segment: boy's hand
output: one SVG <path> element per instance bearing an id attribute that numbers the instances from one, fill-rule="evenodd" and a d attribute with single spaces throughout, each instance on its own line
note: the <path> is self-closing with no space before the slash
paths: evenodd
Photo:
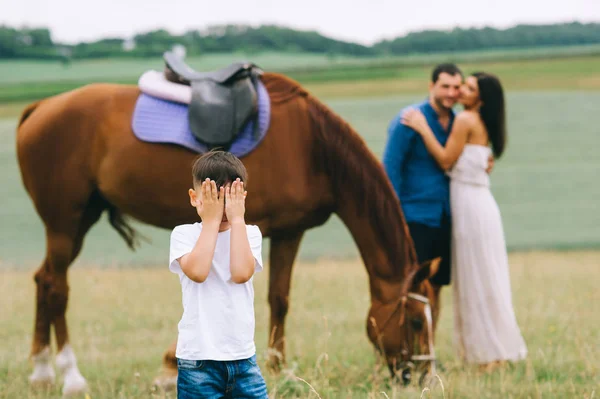
<path id="1" fill-rule="evenodd" d="M 207 178 L 204 182 L 202 182 L 200 195 L 201 199 L 197 201 L 196 208 L 199 215 L 203 222 L 220 224 L 223 216 L 224 206 L 224 188 L 222 187 L 218 190 L 215 182 Z"/>
<path id="2" fill-rule="evenodd" d="M 244 191 L 243 182 L 239 178 L 231 184 L 227 186 L 225 190 L 225 209 L 227 218 L 230 223 L 238 221 L 244 221 L 246 191 Z"/>

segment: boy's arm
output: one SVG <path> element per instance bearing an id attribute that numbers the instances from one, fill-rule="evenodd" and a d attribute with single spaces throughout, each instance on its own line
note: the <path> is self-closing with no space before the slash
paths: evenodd
<path id="1" fill-rule="evenodd" d="M 248 281 L 253 276 L 254 272 L 255 261 L 250 244 L 244 217 L 245 211 L 245 200 L 246 194 L 243 183 L 239 178 L 231 184 L 227 186 L 225 190 L 226 206 L 226 215 L 231 226 L 230 243 L 230 265 L 231 281 L 238 284 L 242 284 Z"/>
<path id="2" fill-rule="evenodd" d="M 191 252 L 184 255 L 178 259 L 181 268 L 184 274 L 194 282 L 201 283 L 205 281 L 210 271 L 218 234 L 219 227 L 219 223 L 214 222 L 210 224 L 205 222 L 198 238 Z"/>
<path id="3" fill-rule="evenodd" d="M 400 118 L 398 115 L 390 124 L 388 131 L 388 139 L 384 151 L 382 160 L 385 171 L 392 185 L 397 196 L 399 196 L 401 190 L 403 166 L 410 147 L 411 142 L 416 134 L 413 130 L 400 123 Z"/>
<path id="4" fill-rule="evenodd" d="M 218 190 L 215 182 L 207 178 L 201 185 L 201 200 L 196 199 L 195 205 L 198 213 L 202 220 L 202 229 L 198 238 L 191 251 L 179 258 L 179 263 L 183 273 L 193 281 L 200 283 L 204 282 L 208 276 L 212 263 L 219 229 L 223 215 L 224 199 L 224 190 L 221 186 Z"/>
<path id="5" fill-rule="evenodd" d="M 242 284 L 248 281 L 254 275 L 255 267 L 255 260 L 251 249 L 247 232 L 247 228 L 244 219 L 231 221 L 230 264 L 231 280 L 235 283 Z"/>

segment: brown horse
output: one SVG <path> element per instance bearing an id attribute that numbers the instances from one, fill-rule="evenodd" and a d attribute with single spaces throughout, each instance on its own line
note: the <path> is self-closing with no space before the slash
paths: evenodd
<path id="1" fill-rule="evenodd" d="M 242 159 L 249 172 L 249 194 L 246 206 L 248 223 L 257 224 L 265 237 L 270 237 L 269 284 L 271 365 L 275 367 L 284 359 L 284 323 L 289 305 L 289 294 L 293 263 L 305 230 L 321 225 L 335 212 L 347 226 L 358 248 L 369 275 L 371 306 L 367 320 L 367 336 L 385 357 L 392 373 L 404 366 L 415 351 L 427 351 L 413 344 L 417 332 L 422 343 L 427 341 L 428 332 L 414 330 L 426 324 L 422 302 L 406 300 L 409 290 L 434 299 L 427 277 L 437 270 L 435 261 L 418 266 L 413 245 L 399 203 L 381 165 L 358 134 L 344 121 L 295 82 L 282 75 L 266 73 L 262 78 L 269 93 L 272 108 L 269 132 L 258 148 Z M 136 243 L 136 232 L 126 223 L 126 215 L 148 224 L 172 230 L 175 225 L 197 221 L 196 211 L 188 204 L 187 191 L 191 184 L 191 164 L 197 154 L 178 146 L 142 142 L 135 137 L 131 129 L 132 112 L 140 92 L 137 87 L 111 84 L 93 84 L 31 104 L 24 111 L 18 127 L 17 152 L 23 183 L 45 225 L 47 247 L 45 259 L 36 274 L 37 304 L 32 352 L 34 371 L 30 378 L 31 383 L 52 383 L 55 374 L 49 361 L 50 327 L 54 326 L 58 349 L 57 366 L 65 374 L 64 393 L 85 390 L 85 380 L 78 371 L 74 354 L 70 345 L 65 315 L 68 299 L 67 269 L 80 252 L 85 235 L 104 211 L 108 211 L 110 223 L 133 249 Z M 165 365 L 176 376 L 172 345 L 165 355 Z"/>

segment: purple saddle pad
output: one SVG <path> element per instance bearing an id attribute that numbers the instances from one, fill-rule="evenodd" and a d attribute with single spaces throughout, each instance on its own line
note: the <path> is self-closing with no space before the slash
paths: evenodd
<path id="1" fill-rule="evenodd" d="M 177 144 L 199 153 L 208 152 L 208 147 L 196 140 L 190 129 L 188 121 L 188 105 L 158 98 L 142 93 L 137 100 L 132 120 L 132 128 L 134 133 L 140 140 L 148 142 Z M 239 158 L 246 155 L 252 151 L 264 138 L 268 129 L 270 121 L 270 101 L 268 93 L 262 82 L 258 81 L 257 87 L 258 118 L 247 122 L 228 150 Z M 259 131 L 255 135 L 255 127 L 257 123 Z"/>

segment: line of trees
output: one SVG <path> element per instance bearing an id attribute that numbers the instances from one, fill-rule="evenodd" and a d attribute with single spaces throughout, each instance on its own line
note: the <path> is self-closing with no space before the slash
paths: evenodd
<path id="1" fill-rule="evenodd" d="M 250 54 L 267 51 L 286 52 L 304 52 L 337 55 L 365 56 L 400 55 L 449 51 L 468 51 L 547 46 L 558 46 L 596 44 L 600 43 L 600 23 L 571 23 L 541 25 L 518 25 L 508 29 L 483 28 L 475 29 L 430 30 L 411 33 L 391 40 L 384 40 L 369 46 L 332 39 L 314 31 L 302 31 L 274 25 L 265 25 L 258 27 L 239 25 L 214 26 L 203 30 L 190 30 L 181 35 L 174 35 L 163 29 L 138 34 L 131 39 L 107 38 L 92 42 L 86 42 L 70 45 L 54 42 L 48 28 L 21 29 L 0 25 L 0 59 L 76 59 L 118 57 L 150 57 L 159 56 L 168 49 L 176 45 L 184 45 L 188 55 L 239 52 Z"/>

